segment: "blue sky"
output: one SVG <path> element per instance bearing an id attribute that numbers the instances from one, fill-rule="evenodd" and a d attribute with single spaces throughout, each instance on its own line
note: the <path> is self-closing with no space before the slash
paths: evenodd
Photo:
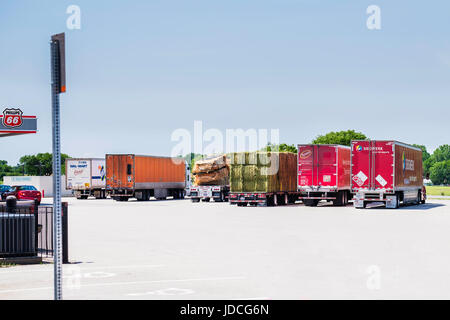
<path id="1" fill-rule="evenodd" d="M 52 34 L 66 31 L 67 69 L 67 93 L 62 96 L 62 151 L 75 157 L 102 156 L 106 153 L 129 153 L 168 155 L 175 143 L 170 140 L 171 133 L 178 128 L 193 130 L 193 120 L 202 120 L 205 128 L 231 129 L 238 128 L 280 128 L 281 141 L 291 144 L 308 143 L 316 136 L 331 131 L 353 129 L 363 132 L 372 139 L 392 139 L 425 145 L 431 150 L 444 143 L 449 143 L 450 93 L 450 1 L 326 0 L 258 0 L 122 1 L 2 0 L 0 6 L 0 106 L 20 106 L 26 114 L 38 116 L 38 134 L 0 139 L 1 157 L 14 165 L 21 155 L 51 151 L 50 78 L 49 39 Z M 366 25 L 366 9 L 371 3 L 381 7 L 381 30 L 367 30 Z M 66 8 L 73 3 L 81 8 L 81 30 L 67 30 L 66 25 Z"/>

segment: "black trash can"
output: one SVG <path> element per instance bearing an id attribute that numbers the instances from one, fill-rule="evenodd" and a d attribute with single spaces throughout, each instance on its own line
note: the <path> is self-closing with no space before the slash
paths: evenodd
<path id="1" fill-rule="evenodd" d="M 13 257 L 32 256 L 36 255 L 35 240 L 35 218 L 34 214 L 25 214 L 2 212 L 4 213 L 0 213 L 0 257 Z"/>

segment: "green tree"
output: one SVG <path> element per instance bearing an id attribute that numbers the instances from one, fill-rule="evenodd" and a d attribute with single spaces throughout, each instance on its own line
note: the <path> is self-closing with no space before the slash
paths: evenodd
<path id="1" fill-rule="evenodd" d="M 422 150 L 422 154 L 423 162 L 424 162 L 428 159 L 429 159 L 431 155 L 427 151 L 426 147 L 424 145 L 412 144 L 412 146 L 419 148 Z"/>
<path id="2" fill-rule="evenodd" d="M 432 156 L 436 162 L 439 162 L 443 161 L 450 160 L 450 145 L 447 144 L 439 146 L 435 151 L 434 151 Z"/>
<path id="3" fill-rule="evenodd" d="M 11 176 L 22 175 L 24 174 L 24 170 L 23 166 L 18 165 L 16 166 L 12 166 L 8 165 L 7 161 L 3 160 L 0 160 L 0 180 L 3 180 L 3 177 L 6 176 Z"/>
<path id="4" fill-rule="evenodd" d="M 440 185 L 441 184 L 448 184 L 450 181 L 450 160 L 444 160 L 446 161 L 437 162 L 431 167 L 430 172 L 430 178 L 434 184 Z"/>
<path id="5" fill-rule="evenodd" d="M 348 131 L 330 132 L 324 135 L 320 135 L 315 138 L 312 142 L 314 144 L 332 144 L 345 145 L 350 146 L 352 140 L 364 140 L 368 139 L 366 135 L 362 133 L 351 130 L 346 130 Z"/>
<path id="6" fill-rule="evenodd" d="M 429 170 L 432 164 L 434 164 L 434 162 L 429 161 L 427 162 L 428 159 L 430 159 L 431 155 L 428 153 L 426 148 L 424 145 L 412 144 L 412 146 L 419 148 L 422 150 L 422 156 L 423 170 L 423 174 L 425 177 L 429 175 Z"/>
<path id="7" fill-rule="evenodd" d="M 24 166 L 27 175 L 47 175 L 47 176 L 52 174 L 52 153 L 39 153 L 35 155 L 26 155 L 20 158 L 19 162 L 19 166 Z M 66 154 L 61 154 L 61 170 L 62 174 L 65 174 L 65 160 L 70 157 Z"/>
<path id="8" fill-rule="evenodd" d="M 295 145 L 289 145 L 284 143 L 276 145 L 277 144 L 268 143 L 268 144 L 266 147 L 262 148 L 262 151 L 267 151 L 286 152 L 297 153 L 297 147 L 296 149 Z"/>
<path id="9" fill-rule="evenodd" d="M 424 167 L 424 172 L 425 176 L 430 175 L 431 173 L 431 168 L 437 163 L 444 161 L 450 160 L 450 146 L 446 144 L 440 146 L 425 160 L 423 165 Z"/>
<path id="10" fill-rule="evenodd" d="M 428 159 L 423 162 L 423 167 L 424 175 L 425 177 L 429 176 L 431 167 L 436 163 L 436 162 L 432 156 L 431 155 Z"/>

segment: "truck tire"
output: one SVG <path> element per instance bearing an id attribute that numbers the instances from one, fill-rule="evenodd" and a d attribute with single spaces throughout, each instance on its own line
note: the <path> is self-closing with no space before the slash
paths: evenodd
<path id="1" fill-rule="evenodd" d="M 296 196 L 294 195 L 289 195 L 289 204 L 295 204 L 296 200 Z"/>
<path id="2" fill-rule="evenodd" d="M 203 198 L 202 201 L 205 202 L 210 202 L 210 198 Z"/>
<path id="3" fill-rule="evenodd" d="M 88 199 L 88 195 L 82 195 L 81 194 L 80 199 L 84 200 Z"/>
<path id="4" fill-rule="evenodd" d="M 104 191 L 100 191 L 100 195 L 97 197 L 94 198 L 98 199 L 106 199 L 106 196 Z"/>
<path id="5" fill-rule="evenodd" d="M 336 199 L 331 201 L 333 202 L 333 206 L 343 206 L 345 202 L 345 193 L 340 191 L 337 194 Z"/>
<path id="6" fill-rule="evenodd" d="M 199 203 L 200 202 L 200 198 L 193 198 L 190 200 L 194 203 Z"/>

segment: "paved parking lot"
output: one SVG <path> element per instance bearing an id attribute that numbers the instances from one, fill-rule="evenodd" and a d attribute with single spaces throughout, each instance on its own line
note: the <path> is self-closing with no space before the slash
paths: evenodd
<path id="1" fill-rule="evenodd" d="M 192 203 L 188 200 L 177 200 L 117 203 L 112 200 L 78 200 L 68 197 L 70 218 L 70 260 L 74 263 L 64 266 L 64 298 L 69 299 L 320 299 L 341 298 L 345 299 L 450 298 L 450 256 L 447 249 L 450 239 L 450 200 L 433 200 L 425 205 L 405 207 L 398 210 L 376 209 L 357 210 L 352 207 L 332 207 L 327 205 L 315 208 L 298 205 L 268 208 L 231 206 L 227 203 Z M 52 299 L 52 264 L 30 266 L 18 266 L 0 269 L 0 299 Z"/>

